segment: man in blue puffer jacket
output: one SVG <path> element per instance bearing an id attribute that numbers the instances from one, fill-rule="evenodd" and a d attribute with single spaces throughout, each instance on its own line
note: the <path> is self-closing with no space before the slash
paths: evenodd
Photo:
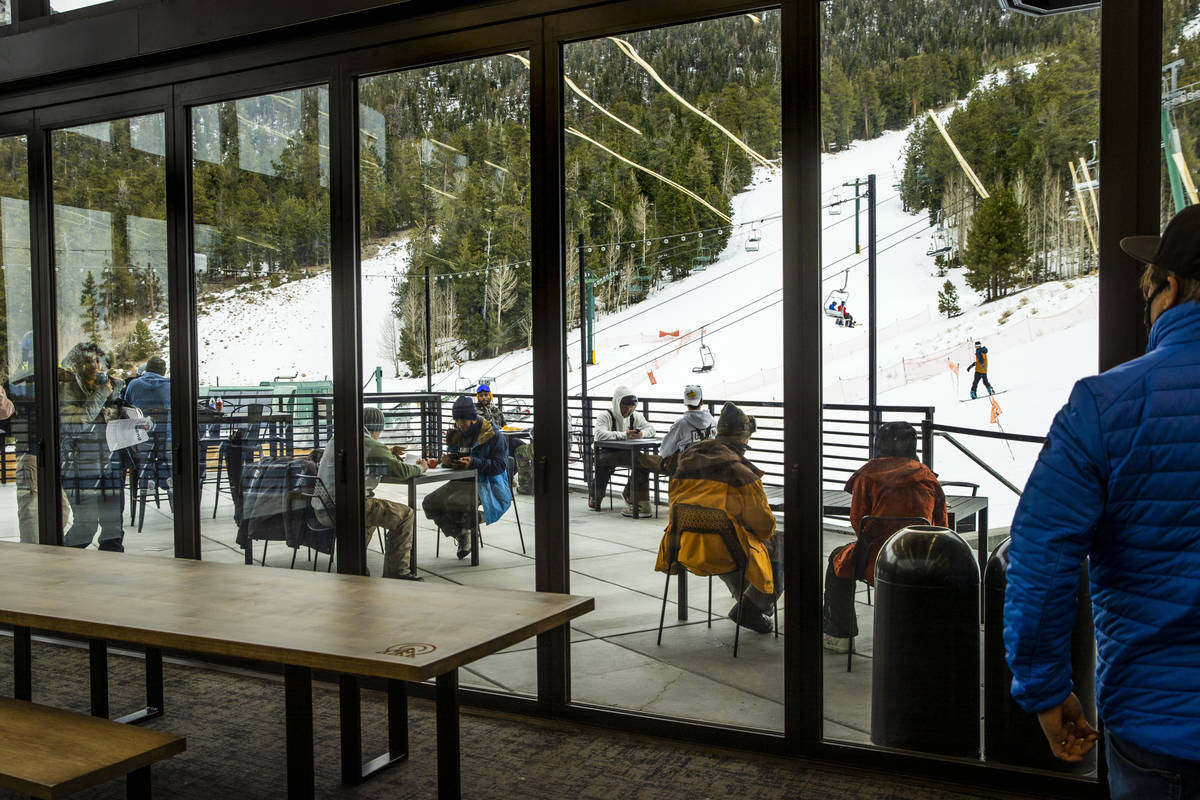
<path id="1" fill-rule="evenodd" d="M 1111 797 L 1200 797 L 1200 301 L 1200 206 L 1190 206 L 1172 219 L 1161 237 L 1127 237 L 1122 249 L 1147 265 L 1141 283 L 1150 335 L 1147 354 L 1100 375 L 1077 381 L 1068 402 L 1056 417 L 1013 519 L 1005 614 L 1005 640 L 1014 700 L 1038 717 L 1053 752 L 1059 759 L 1078 762 L 1097 740 L 1072 690 L 1069 642 L 1080 562 L 1089 557 L 1098 654 L 1098 708 L 1104 722 Z"/>

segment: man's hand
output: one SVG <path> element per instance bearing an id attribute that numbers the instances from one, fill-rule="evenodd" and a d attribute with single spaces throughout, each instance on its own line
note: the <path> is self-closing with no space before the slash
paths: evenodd
<path id="1" fill-rule="evenodd" d="M 969 371 L 973 370 L 975 366 L 975 362 L 971 362 L 967 367 L 967 371 Z"/>
<path id="2" fill-rule="evenodd" d="M 443 454 L 441 457 L 441 463 L 443 467 L 451 467 L 451 460 L 449 454 Z"/>
<path id="3" fill-rule="evenodd" d="M 627 431 L 627 439 L 638 439 L 642 438 L 642 434 L 641 430 L 637 429 L 631 429 Z"/>
<path id="4" fill-rule="evenodd" d="M 392 455 L 398 459 L 403 460 L 406 454 L 406 447 L 399 445 L 393 445 L 390 449 Z"/>
<path id="5" fill-rule="evenodd" d="M 471 457 L 463 457 L 458 459 L 454 463 L 454 468 L 459 469 L 466 469 L 470 468 L 471 464 Z"/>
<path id="6" fill-rule="evenodd" d="M 1084 717 L 1081 705 L 1075 694 L 1071 693 L 1064 701 L 1057 706 L 1038 713 L 1038 719 L 1054 756 L 1061 760 L 1069 762 L 1079 762 L 1095 745 L 1099 735 Z"/>
<path id="7" fill-rule="evenodd" d="M 425 459 L 419 459 L 417 463 L 419 467 L 422 474 L 426 472 L 429 466 Z"/>

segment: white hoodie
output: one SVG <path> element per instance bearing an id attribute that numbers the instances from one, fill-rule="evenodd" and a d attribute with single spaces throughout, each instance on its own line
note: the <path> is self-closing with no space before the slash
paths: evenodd
<path id="1" fill-rule="evenodd" d="M 620 413 L 620 401 L 623 397 L 636 394 L 630 387 L 622 385 L 616 388 L 610 409 L 596 413 L 593 434 L 594 441 L 615 440 L 623 440 L 628 438 L 627 434 L 629 430 L 640 430 L 643 438 L 654 438 L 655 430 L 636 408 L 629 418 L 622 417 Z"/>
<path id="2" fill-rule="evenodd" d="M 697 408 L 691 408 L 674 423 L 663 439 L 659 452 L 664 457 L 685 449 L 697 441 L 712 437 L 715 433 L 716 421 L 707 408 L 702 406 Z"/>

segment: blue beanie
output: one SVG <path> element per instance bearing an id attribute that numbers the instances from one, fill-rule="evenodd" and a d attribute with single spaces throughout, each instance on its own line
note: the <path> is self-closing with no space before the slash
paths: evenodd
<path id="1" fill-rule="evenodd" d="M 453 419 L 478 420 L 478 416 L 474 400 L 464 395 L 457 398 L 453 404 L 452 415 Z"/>

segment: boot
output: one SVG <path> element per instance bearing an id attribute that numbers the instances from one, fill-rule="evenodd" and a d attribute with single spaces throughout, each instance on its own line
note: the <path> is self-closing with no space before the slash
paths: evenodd
<path id="1" fill-rule="evenodd" d="M 651 516 L 653 512 L 649 500 L 643 500 L 638 503 L 638 514 L 642 517 L 647 517 Z"/>
<path id="2" fill-rule="evenodd" d="M 970 397 L 971 399 L 975 399 L 977 398 L 976 391 L 972 390 L 970 393 Z"/>

